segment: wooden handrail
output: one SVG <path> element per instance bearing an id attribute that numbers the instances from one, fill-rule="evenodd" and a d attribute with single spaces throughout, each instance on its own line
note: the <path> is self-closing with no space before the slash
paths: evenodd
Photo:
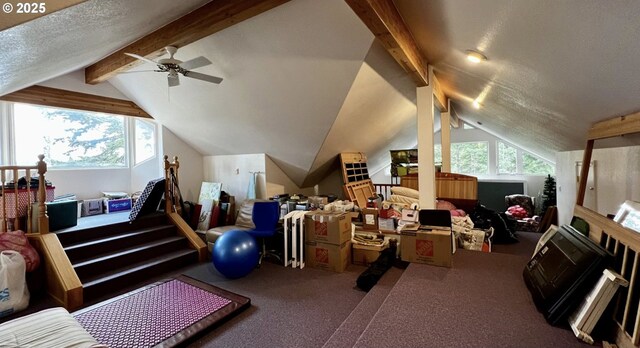
<path id="1" fill-rule="evenodd" d="M 175 225 L 179 233 L 186 237 L 191 247 L 198 251 L 200 261 L 202 262 L 207 259 L 207 247 L 203 240 L 198 235 L 184 220 L 181 216 L 180 211 L 181 210 L 180 203 L 173 200 L 180 199 L 178 196 L 179 192 L 178 181 L 179 179 L 178 170 L 180 166 L 177 156 L 174 156 L 172 162 L 169 161 L 169 156 L 165 155 L 164 158 L 165 184 L 165 213 L 171 223 Z"/>

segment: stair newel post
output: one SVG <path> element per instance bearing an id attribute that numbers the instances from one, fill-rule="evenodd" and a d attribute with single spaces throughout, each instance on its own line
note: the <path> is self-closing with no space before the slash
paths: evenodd
<path id="1" fill-rule="evenodd" d="M 165 214 L 168 214 L 167 215 L 171 213 L 171 207 L 172 205 L 170 191 L 170 170 L 171 164 L 168 160 L 168 155 L 164 155 L 164 160 L 165 182 L 165 195 L 164 193 L 165 200 Z"/>
<path id="2" fill-rule="evenodd" d="M 49 224 L 45 201 L 46 201 L 46 187 L 45 176 L 44 176 L 47 171 L 47 165 L 44 161 L 44 154 L 38 155 L 39 160 L 37 163 L 37 169 L 39 177 L 38 196 L 38 205 L 39 209 L 38 216 L 38 230 L 40 234 L 44 234 L 49 233 Z"/>

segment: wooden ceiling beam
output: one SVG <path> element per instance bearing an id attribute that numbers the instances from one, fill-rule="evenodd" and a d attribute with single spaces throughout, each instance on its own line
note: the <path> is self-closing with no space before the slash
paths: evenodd
<path id="1" fill-rule="evenodd" d="M 96 84 L 104 81 L 118 73 L 127 70 L 140 63 L 140 61 L 124 54 L 125 52 L 137 54 L 152 59 L 158 58 L 165 53 L 163 49 L 167 46 L 175 46 L 179 48 L 220 31 L 242 21 L 267 11 L 290 0 L 213 0 L 201 7 L 126 46 L 85 69 L 85 79 L 87 84 Z"/>
<path id="2" fill-rule="evenodd" d="M 636 112 L 628 115 L 616 117 L 595 123 L 592 126 L 588 132 L 587 139 L 590 140 L 594 140 L 607 138 L 626 135 L 627 134 L 640 133 L 640 112 Z"/>
<path id="3" fill-rule="evenodd" d="M 412 35 L 392 0 L 345 0 L 346 2 L 383 45 L 395 60 L 409 73 L 419 87 L 430 85 L 427 60 L 422 56 Z M 448 108 L 447 98 L 436 80 L 433 87 L 436 105 L 441 112 L 446 112 Z"/>
<path id="4" fill-rule="evenodd" d="M 44 106 L 65 108 L 130 116 L 149 118 L 153 118 L 133 102 L 125 100 L 94 95 L 35 85 L 6 95 L 0 96 L 0 100 L 32 104 Z"/>

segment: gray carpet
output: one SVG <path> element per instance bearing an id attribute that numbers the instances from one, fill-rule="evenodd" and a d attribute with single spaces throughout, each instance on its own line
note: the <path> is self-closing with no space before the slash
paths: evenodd
<path id="1" fill-rule="evenodd" d="M 357 277 L 366 267 L 350 265 L 346 272 L 340 274 L 311 268 L 299 269 L 286 268 L 267 262 L 244 278 L 229 280 L 220 275 L 210 263 L 199 265 L 183 274 L 250 298 L 253 306 L 193 343 L 189 347 L 321 347 L 331 336 L 367 293 L 354 288 Z"/>
<path id="2" fill-rule="evenodd" d="M 497 246 L 491 254 L 462 250 L 455 254 L 452 269 L 416 264 L 410 264 L 388 296 L 365 331 L 358 340 L 355 347 L 573 347 L 584 347 L 589 346 L 577 340 L 570 330 L 548 325 L 541 314 L 536 310 L 522 277 L 522 271 L 533 249 L 534 242 L 540 235 L 520 233 L 521 243 L 510 246 Z"/>

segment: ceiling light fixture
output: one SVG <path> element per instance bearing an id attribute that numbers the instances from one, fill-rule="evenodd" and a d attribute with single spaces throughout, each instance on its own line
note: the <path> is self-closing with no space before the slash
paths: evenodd
<path id="1" fill-rule="evenodd" d="M 482 105 L 477 99 L 473 101 L 472 104 L 475 109 L 480 109 Z"/>
<path id="2" fill-rule="evenodd" d="M 487 57 L 483 54 L 475 50 L 470 49 L 466 51 L 467 60 L 475 64 L 482 62 L 487 60 Z"/>

